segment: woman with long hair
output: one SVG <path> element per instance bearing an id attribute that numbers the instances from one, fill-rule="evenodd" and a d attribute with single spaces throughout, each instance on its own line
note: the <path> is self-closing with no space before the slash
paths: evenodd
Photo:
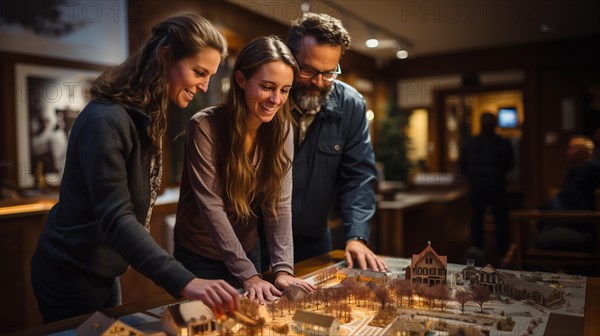
<path id="1" fill-rule="evenodd" d="M 169 104 L 185 109 L 196 93 L 206 91 L 209 80 L 227 54 L 227 44 L 224 38 L 212 24 L 198 15 L 187 14 L 169 18 L 155 25 L 149 38 L 138 53 L 131 56 L 120 65 L 107 70 L 94 81 L 89 89 L 90 102 L 75 121 L 69 139 L 65 169 L 58 203 L 52 208 L 32 259 L 32 284 L 44 322 L 50 322 L 119 305 L 121 301 L 119 277 L 130 265 L 175 296 L 202 300 L 220 317 L 225 311 L 239 308 L 239 296 L 236 290 L 223 280 L 206 280 L 197 278 L 156 243 L 149 233 L 151 213 L 160 187 L 161 169 L 161 141 L 166 129 L 166 115 Z"/>
<path id="2" fill-rule="evenodd" d="M 181 193 L 177 213 L 175 244 L 175 257 L 198 276 L 205 278 L 222 278 L 235 285 L 242 285 L 250 298 L 263 302 L 282 294 L 279 290 L 295 284 L 312 291 L 314 286 L 293 277 L 293 248 L 291 228 L 291 167 L 293 156 L 293 138 L 288 97 L 298 67 L 293 57 L 283 42 L 274 35 L 253 40 L 240 51 L 232 72 L 231 87 L 225 104 L 208 108 L 194 115 L 188 125 L 186 134 L 186 156 L 182 176 Z M 264 226 L 275 287 L 260 277 L 260 250 L 258 242 L 258 225 Z"/>

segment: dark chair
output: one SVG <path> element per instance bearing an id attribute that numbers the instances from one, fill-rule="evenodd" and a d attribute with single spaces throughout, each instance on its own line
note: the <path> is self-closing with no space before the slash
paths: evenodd
<path id="1" fill-rule="evenodd" d="M 543 270 L 555 272 L 564 272 L 569 273 L 582 271 L 588 275 L 600 275 L 600 249 L 598 245 L 600 241 L 600 211 L 551 211 L 529 210 L 511 211 L 511 220 L 514 240 L 509 258 L 513 260 L 515 269 L 522 270 Z M 593 249 L 588 251 L 571 251 L 543 249 L 537 248 L 531 244 L 531 238 L 535 235 L 538 224 L 547 222 L 558 223 L 566 223 L 585 226 L 595 226 L 595 241 Z M 506 258 L 505 262 L 510 263 Z"/>

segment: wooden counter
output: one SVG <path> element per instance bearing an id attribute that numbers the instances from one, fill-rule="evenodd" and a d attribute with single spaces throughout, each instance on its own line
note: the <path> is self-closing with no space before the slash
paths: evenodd
<path id="1" fill-rule="evenodd" d="M 42 320 L 37 307 L 30 280 L 31 274 L 30 261 L 43 228 L 47 215 L 56 201 L 56 197 L 41 197 L 34 199 L 29 199 L 19 203 L 1 204 L 0 209 L 0 252 L 2 267 L 5 271 L 0 280 L 0 315 L 2 319 L 0 326 L 0 334 L 22 329 L 41 324 Z M 121 278 L 124 304 L 140 301 L 148 297 L 159 296 L 166 293 L 163 289 L 155 285 L 152 281 L 130 268 Z M 165 217 L 176 212 L 177 199 L 168 198 L 156 203 L 151 221 L 151 233 L 153 237 L 163 248 L 167 246 L 166 242 L 168 234 L 164 221 Z"/>
<path id="2" fill-rule="evenodd" d="M 600 315 L 600 278 L 596 278 L 588 277 L 586 287 L 586 299 L 584 317 L 584 335 L 600 335 L 600 319 L 596 318 Z M 104 312 L 108 315 L 114 317 L 122 316 L 177 302 L 168 293 L 153 297 L 149 297 L 143 300 L 110 309 Z M 329 265 L 332 265 L 344 259 L 343 251 L 339 250 L 335 250 L 327 254 L 310 259 L 296 264 L 295 267 L 297 275 L 302 276 L 311 273 Z M 15 334 L 39 335 L 62 331 L 76 328 L 78 326 L 90 316 L 90 314 L 80 316 L 61 321 L 28 329 Z"/>
<path id="3" fill-rule="evenodd" d="M 47 214 L 56 201 L 53 197 L 44 199 L 37 199 L 21 204 L 10 204 L 0 207 L 0 252 L 2 266 L 4 270 L 4 276 L 0 277 L 0 314 L 5 322 L 0 325 L 0 332 L 15 330 L 41 323 L 41 320 L 31 286 L 30 260 L 37 243 L 38 238 L 42 230 Z"/>
<path id="4" fill-rule="evenodd" d="M 377 210 L 372 222 L 371 245 L 376 253 L 390 256 L 408 258 L 415 251 L 420 251 L 429 240 L 438 253 L 448 256 L 448 261 L 456 263 L 460 262 L 470 242 L 470 211 L 468 195 L 465 189 L 457 187 L 448 189 L 434 190 L 426 190 L 396 193 L 393 200 L 380 200 L 377 204 Z"/>
<path id="5" fill-rule="evenodd" d="M 42 199 L 37 201 L 31 202 L 26 202 L 25 204 L 21 204 L 4 206 L 0 207 L 0 219 L 15 217 L 19 217 L 41 213 L 47 213 L 52 207 L 56 203 L 56 199 Z"/>

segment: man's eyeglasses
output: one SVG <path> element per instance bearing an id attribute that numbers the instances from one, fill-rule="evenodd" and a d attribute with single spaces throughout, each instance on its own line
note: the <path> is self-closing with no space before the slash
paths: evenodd
<path id="1" fill-rule="evenodd" d="M 322 75 L 322 80 L 324 81 L 331 82 L 336 79 L 338 75 L 342 73 L 340 66 L 338 62 L 336 70 L 323 72 L 317 70 L 311 67 L 307 66 L 301 66 L 299 74 L 302 78 L 308 79 L 312 79 L 319 75 Z"/>

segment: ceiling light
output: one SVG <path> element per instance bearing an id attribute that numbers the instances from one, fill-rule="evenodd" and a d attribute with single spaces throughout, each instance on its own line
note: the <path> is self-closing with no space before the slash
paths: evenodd
<path id="1" fill-rule="evenodd" d="M 396 57 L 399 59 L 406 59 L 408 56 L 408 51 L 404 49 L 401 49 L 396 52 Z"/>
<path id="2" fill-rule="evenodd" d="M 396 52 L 400 49 L 400 45 L 404 50 L 413 50 L 414 46 L 411 41 L 391 30 L 374 22 L 367 20 L 361 15 L 355 13 L 345 8 L 341 5 L 342 1 L 318 0 L 302 0 L 300 9 L 305 10 L 304 4 L 323 3 L 327 7 L 338 13 L 339 17 L 343 18 L 344 25 L 348 28 L 353 21 L 364 27 L 363 35 L 358 38 L 363 41 L 366 48 L 372 49 L 378 48 L 372 51 L 383 49 L 388 56 L 383 57 L 381 53 L 374 58 L 384 58 L 393 57 Z M 407 58 L 406 52 L 401 52 L 398 57 Z M 357 37 L 361 35 L 357 33 Z M 314 11 L 316 8 L 312 8 Z"/>
<path id="3" fill-rule="evenodd" d="M 370 109 L 366 111 L 366 117 L 368 121 L 369 122 L 370 122 L 374 119 L 375 115 L 373 111 Z"/>
<path id="4" fill-rule="evenodd" d="M 379 41 L 376 36 L 377 36 L 377 33 L 375 29 L 371 26 L 366 26 L 365 28 L 367 29 L 368 33 L 368 37 L 366 41 L 365 42 L 366 47 L 371 48 L 375 48 L 379 46 Z"/>
<path id="5" fill-rule="evenodd" d="M 365 45 L 369 48 L 376 48 L 379 44 L 379 42 L 377 38 L 376 38 L 373 37 L 366 40 Z"/>
<path id="6" fill-rule="evenodd" d="M 306 2 L 303 2 L 301 5 L 301 11 L 304 13 L 306 13 L 310 11 L 310 3 Z"/>
<path id="7" fill-rule="evenodd" d="M 558 29 L 556 25 L 548 24 L 541 24 L 539 28 L 541 32 L 546 33 L 554 33 L 558 31 Z"/>

